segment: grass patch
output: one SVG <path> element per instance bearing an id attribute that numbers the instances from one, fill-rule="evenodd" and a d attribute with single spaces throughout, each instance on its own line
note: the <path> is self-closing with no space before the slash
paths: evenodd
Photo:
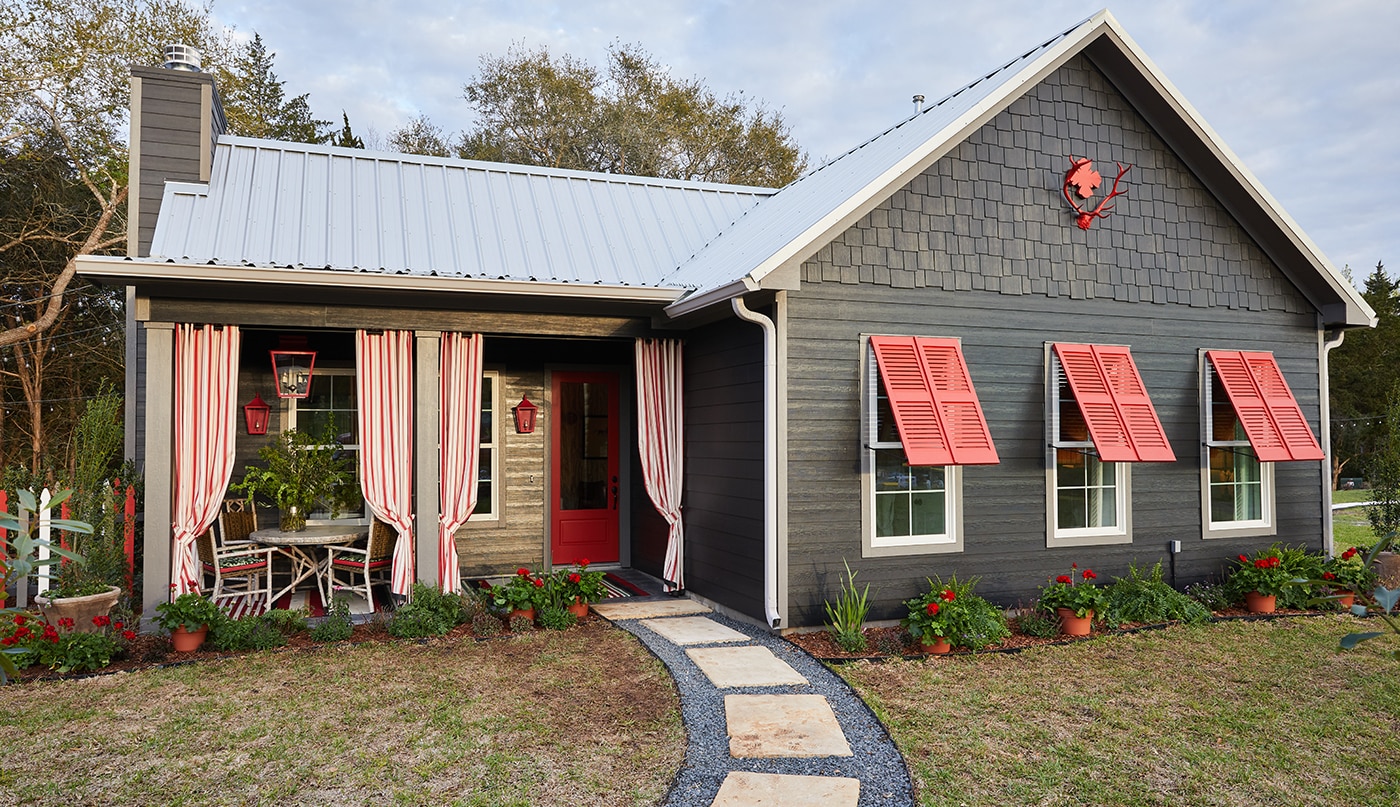
<path id="1" fill-rule="evenodd" d="M 1397 804 L 1400 792 L 1400 665 L 1381 654 L 1394 646 L 1389 640 L 1345 654 L 1335 649 L 1338 638 L 1356 627 L 1350 616 L 1330 616 L 1306 619 L 1188 625 L 1023 652 L 913 662 L 857 663 L 838 668 L 875 709 L 908 759 L 922 805 L 1084 804 L 1147 805 Z"/>
<path id="2" fill-rule="evenodd" d="M 1375 491 L 1368 489 L 1354 489 L 1350 490 L 1336 490 L 1332 491 L 1332 503 L 1336 504 L 1347 503 L 1367 502 L 1372 500 Z"/>
<path id="3" fill-rule="evenodd" d="M 685 741 L 676 694 L 665 669 L 629 635 L 600 623 L 485 642 L 468 639 L 342 646 L 307 652 L 261 653 L 210 663 L 59 682 L 28 683 L 0 688 L 0 802 L 11 804 L 180 804 L 285 803 L 326 804 L 639 805 L 659 802 L 683 759 Z"/>

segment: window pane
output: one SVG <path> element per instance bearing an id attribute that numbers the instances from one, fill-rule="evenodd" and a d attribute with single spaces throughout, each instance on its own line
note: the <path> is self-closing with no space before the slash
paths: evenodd
<path id="1" fill-rule="evenodd" d="M 909 495 L 902 492 L 884 494 L 876 492 L 875 501 L 876 537 L 906 536 L 910 534 L 909 511 Z"/>
<path id="2" fill-rule="evenodd" d="M 944 486 L 944 466 L 909 466 L 910 481 L 911 489 L 917 491 L 941 491 Z"/>
<path id="3" fill-rule="evenodd" d="M 492 499 L 494 486 L 491 480 L 480 479 L 478 483 L 477 500 L 473 513 L 478 514 L 487 514 L 495 512 L 494 503 Z"/>
<path id="4" fill-rule="evenodd" d="M 1209 453 L 1211 518 L 1212 523 L 1262 520 L 1262 474 L 1261 465 L 1251 448 L 1243 446 L 1229 448 L 1211 448 Z"/>
<path id="5" fill-rule="evenodd" d="M 1080 409 L 1067 382 L 1060 383 L 1059 394 L 1059 431 L 1058 440 L 1065 442 L 1087 442 L 1090 438 L 1088 428 Z"/>
<path id="6" fill-rule="evenodd" d="M 312 409 L 330 409 L 333 405 L 333 382 L 338 376 L 321 375 L 313 373 L 308 396 L 298 402 L 299 408 Z"/>
<path id="7" fill-rule="evenodd" d="M 1069 486 L 1082 487 L 1086 482 L 1085 470 L 1086 462 L 1085 452 L 1075 449 L 1056 449 L 1057 471 L 1057 484 L 1062 487 Z"/>
<path id="8" fill-rule="evenodd" d="M 903 449 L 881 449 L 875 451 L 876 461 L 875 490 L 879 492 L 910 489 L 910 470 L 905 460 Z"/>
<path id="9" fill-rule="evenodd" d="M 1083 488 L 1062 488 L 1057 491 L 1057 528 L 1062 529 L 1079 529 L 1087 526 L 1087 517 L 1085 501 L 1085 492 Z"/>
<path id="10" fill-rule="evenodd" d="M 561 505 L 563 510 L 600 509 L 608 507 L 608 428 L 606 388 L 602 385 L 583 382 L 560 383 L 560 396 L 556 403 L 557 415 L 556 427 L 559 431 L 559 469 Z"/>
<path id="11" fill-rule="evenodd" d="M 945 496 L 943 492 L 912 493 L 910 497 L 911 507 L 912 535 L 943 535 L 946 530 Z"/>

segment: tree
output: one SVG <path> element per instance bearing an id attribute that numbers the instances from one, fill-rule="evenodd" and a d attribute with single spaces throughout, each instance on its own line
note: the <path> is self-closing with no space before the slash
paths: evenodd
<path id="1" fill-rule="evenodd" d="M 158 61 L 164 44 L 179 41 L 218 51 L 218 40 L 205 8 L 191 8 L 179 0 L 0 0 L 0 144 L 8 148 L 8 159 L 22 153 L 37 154 L 49 149 L 66 164 L 73 180 L 90 197 L 92 205 L 80 227 L 72 227 L 67 216 L 39 227 L 10 226 L 9 238 L 0 243 L 0 253 L 43 242 L 62 246 L 67 257 L 25 296 L 11 301 L 42 301 L 35 314 L 0 331 L 0 348 L 8 347 L 53 327 L 62 312 L 64 296 L 75 273 L 74 257 L 112 249 L 125 242 L 123 214 L 127 191 L 125 133 L 129 64 Z"/>
<path id="2" fill-rule="evenodd" d="M 477 113 L 478 123 L 463 135 L 457 149 L 461 157 L 574 169 L 765 186 L 782 186 L 797 178 L 806 167 L 806 156 L 797 146 L 781 113 L 734 94 L 720 99 L 698 79 L 678 80 L 636 44 L 610 48 L 606 75 L 587 63 L 566 54 L 556 59 L 544 48 L 532 52 L 516 45 L 504 57 L 483 56 L 479 76 L 464 87 L 464 97 Z"/>
<path id="3" fill-rule="evenodd" d="M 1358 329 L 1348 332 L 1343 344 L 1331 353 L 1329 379 L 1332 422 L 1332 446 L 1334 487 L 1345 468 L 1351 468 L 1356 475 L 1366 474 L 1368 459 L 1384 440 L 1386 433 L 1385 419 L 1391 391 L 1400 380 L 1400 283 L 1390 277 L 1380 261 L 1363 284 L 1362 296 L 1377 313 L 1377 326 L 1372 329 Z"/>
<path id="4" fill-rule="evenodd" d="M 331 139 L 330 144 L 335 146 L 347 148 L 364 149 L 365 145 L 362 139 L 354 134 L 348 119 L 348 114 L 342 109 L 343 126 L 340 132 Z"/>
<path id="5" fill-rule="evenodd" d="M 287 99 L 283 80 L 272 70 L 276 54 L 267 50 L 259 34 L 255 33 L 253 39 L 237 52 L 225 69 L 216 71 L 229 134 L 249 137 L 305 143 L 328 143 L 333 135 L 331 122 L 314 118 L 308 102 L 309 93 Z M 348 115 L 345 117 L 344 135 L 349 129 Z"/>
<path id="6" fill-rule="evenodd" d="M 410 122 L 390 133 L 386 143 L 387 147 L 397 152 L 440 157 L 450 157 L 453 150 L 446 135 L 424 115 L 420 114 Z"/>

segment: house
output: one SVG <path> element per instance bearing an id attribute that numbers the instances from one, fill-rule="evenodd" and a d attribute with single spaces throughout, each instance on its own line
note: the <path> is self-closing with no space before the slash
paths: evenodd
<path id="1" fill-rule="evenodd" d="M 730 612 L 780 628 L 819 625 L 848 563 L 872 589 L 872 619 L 895 618 L 929 575 L 981 576 L 979 591 L 1005 606 L 1029 601 L 1045 580 L 1077 563 L 1110 575 L 1162 561 L 1178 586 L 1219 574 L 1229 557 L 1278 541 L 1329 550 L 1327 357 L 1346 329 L 1373 325 L 1374 313 L 1106 11 L 1065 30 L 780 190 L 593 174 L 242 139 L 220 135 L 217 93 L 204 73 L 133 68 L 132 256 L 82 259 L 81 274 L 127 287 L 132 319 L 131 441 L 146 465 L 146 600 L 158 602 L 172 573 L 172 538 L 222 487 L 174 496 L 173 465 L 202 441 L 175 407 L 191 386 L 175 368 L 176 337 L 194 325 L 237 326 L 236 403 L 260 396 L 274 405 L 271 430 L 333 420 L 348 430 L 368 366 L 358 340 L 399 338 L 395 381 L 413 400 L 373 467 L 388 473 L 405 570 L 431 583 L 455 561 L 465 577 L 588 558 L 644 570 Z M 467 471 L 439 471 L 445 423 L 477 425 L 479 494 L 469 518 L 441 535 L 439 476 L 458 488 Z M 480 406 L 448 414 L 438 395 L 452 334 L 479 335 Z M 312 399 L 277 399 L 269 351 L 302 344 L 315 351 Z M 240 469 L 266 438 L 247 435 L 240 418 L 230 451 Z M 526 399 L 539 408 L 533 433 L 511 421 Z"/>

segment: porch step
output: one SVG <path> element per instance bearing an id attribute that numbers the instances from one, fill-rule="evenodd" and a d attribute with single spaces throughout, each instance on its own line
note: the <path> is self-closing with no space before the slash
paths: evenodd
<path id="1" fill-rule="evenodd" d="M 592 610 L 610 621 L 631 620 L 710 613 L 710 609 L 699 603 L 684 598 L 676 599 L 606 602 L 596 602 L 591 605 Z"/>

